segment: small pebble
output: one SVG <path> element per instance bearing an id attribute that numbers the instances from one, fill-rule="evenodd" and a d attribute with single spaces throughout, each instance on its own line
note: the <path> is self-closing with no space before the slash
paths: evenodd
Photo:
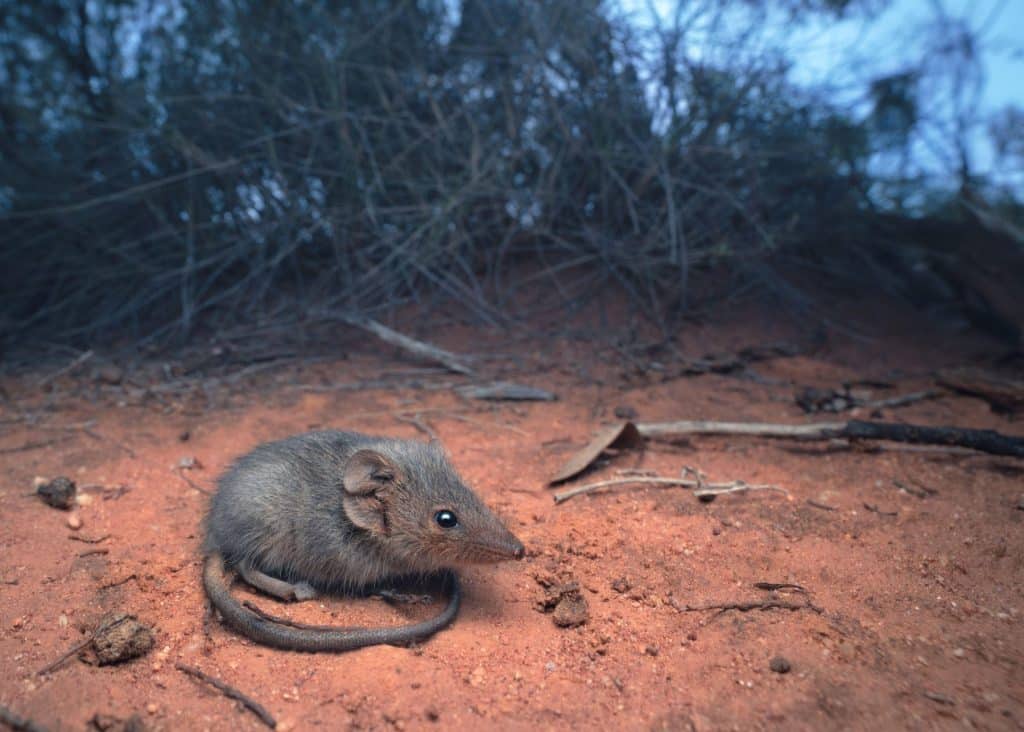
<path id="1" fill-rule="evenodd" d="M 76 487 L 75 482 L 66 477 L 60 476 L 51 481 L 40 484 L 36 486 L 37 495 L 50 506 L 66 510 L 70 509 L 74 503 L 76 494 Z"/>
<path id="2" fill-rule="evenodd" d="M 149 702 L 146 707 L 146 711 L 151 715 L 157 714 L 158 708 L 157 703 Z"/>
<path id="3" fill-rule="evenodd" d="M 781 656 L 776 656 L 771 659 L 769 665 L 771 671 L 781 674 L 787 674 L 791 669 L 791 664 L 787 659 Z"/>
<path id="4" fill-rule="evenodd" d="M 82 527 L 83 523 L 80 517 L 77 513 L 71 513 L 66 520 L 67 526 L 71 529 L 75 531 L 79 530 Z"/>
<path id="5" fill-rule="evenodd" d="M 658 646 L 654 645 L 648 645 L 644 648 L 644 652 L 648 655 L 654 657 L 658 656 L 659 652 Z"/>

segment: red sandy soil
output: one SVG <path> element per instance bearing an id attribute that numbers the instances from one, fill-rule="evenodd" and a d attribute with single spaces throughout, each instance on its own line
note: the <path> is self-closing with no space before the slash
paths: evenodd
<path id="1" fill-rule="evenodd" d="M 93 374 L 98 359 L 39 385 L 60 363 L 6 379 L 0 409 L 0 704 L 51 729 L 82 730 L 94 715 L 140 716 L 147 729 L 265 729 L 255 716 L 175 668 L 176 661 L 198 667 L 262 702 L 283 729 L 617 728 L 632 729 L 1020 729 L 1024 724 L 1024 509 L 1024 461 L 986 456 L 888 450 L 875 453 L 756 439 L 703 437 L 620 454 L 569 485 L 615 476 L 617 470 L 636 467 L 675 477 L 685 465 L 701 469 L 711 480 L 773 483 L 789 491 L 728 495 L 703 504 L 682 487 L 632 486 L 554 504 L 545 480 L 621 406 L 634 408 L 640 421 L 711 419 L 800 423 L 811 420 L 792 401 L 797 386 L 835 387 L 845 380 L 883 379 L 895 386 L 873 391 L 880 398 L 928 388 L 935 367 L 975 364 L 993 344 L 880 310 L 862 322 L 885 322 L 887 333 L 835 331 L 813 348 L 797 326 L 748 314 L 684 327 L 676 344 L 688 358 L 789 338 L 806 347 L 800 355 L 757 363 L 745 374 L 670 378 L 637 368 L 655 361 L 670 369 L 678 357 L 665 350 L 625 358 L 602 338 L 542 338 L 457 327 L 418 334 L 456 352 L 486 354 L 481 373 L 550 389 L 560 396 L 554 403 L 490 403 L 465 401 L 449 388 L 468 379 L 415 363 L 399 351 L 353 332 L 345 358 L 292 361 L 175 376 L 176 365 L 141 364 L 114 385 Z M 340 655 L 312 655 L 263 649 L 213 621 L 204 633 L 204 599 L 199 583 L 201 522 L 215 478 L 230 461 L 259 442 L 323 426 L 421 439 L 405 414 L 435 429 L 463 475 L 529 547 L 525 561 L 465 569 L 463 610 L 454 624 L 417 648 L 375 647 Z M 115 666 L 93 666 L 74 655 L 49 675 L 37 675 L 113 610 L 129 611 L 155 628 L 156 645 L 147 656 Z M 307 622 L 347 625 L 408 622 L 438 608 L 392 607 L 377 599 L 333 599 L 287 606 L 250 594 L 267 610 Z M 949 394 L 884 413 L 886 420 L 985 428 L 1024 436 L 1024 425 L 993 413 L 982 400 Z M 590 617 L 580 628 L 558 628 L 538 607 L 547 579 L 579 582 Z M 33 495 L 33 477 L 67 475 L 81 486 L 80 528 Z M 774 598 L 822 609 L 689 612 L 686 607 Z M 808 594 L 757 590 L 756 582 L 798 583 Z M 346 390 L 336 386 L 383 377 L 393 383 Z M 789 674 L 769 669 L 776 655 L 789 660 Z M 199 467 L 175 471 L 182 458 L 196 458 Z"/>

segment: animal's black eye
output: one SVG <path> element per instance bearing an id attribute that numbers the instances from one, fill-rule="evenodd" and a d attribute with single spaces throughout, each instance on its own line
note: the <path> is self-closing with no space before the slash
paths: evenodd
<path id="1" fill-rule="evenodd" d="M 447 529 L 457 526 L 458 520 L 455 514 L 449 510 L 441 510 L 436 513 L 435 520 L 440 527 Z"/>

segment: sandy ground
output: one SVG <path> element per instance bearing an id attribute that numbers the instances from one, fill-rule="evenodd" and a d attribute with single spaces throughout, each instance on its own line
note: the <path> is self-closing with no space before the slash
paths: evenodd
<path id="1" fill-rule="evenodd" d="M 141 364 L 124 375 L 96 373 L 97 360 L 50 379 L 61 363 L 7 379 L 0 414 L 0 704 L 53 730 L 82 730 L 96 714 L 126 719 L 137 713 L 146 729 L 266 729 L 254 715 L 174 668 L 185 662 L 236 687 L 264 705 L 284 729 L 614 728 L 635 729 L 1021 729 L 1024 725 L 1024 462 L 1007 458 L 891 450 L 871 452 L 754 439 L 705 437 L 618 454 L 569 486 L 635 468 L 675 477 L 685 465 L 700 469 L 710 480 L 776 484 L 787 491 L 727 495 L 707 504 L 676 487 L 632 486 L 554 504 L 545 480 L 601 426 L 629 407 L 640 421 L 683 419 L 808 422 L 792 398 L 797 386 L 834 387 L 849 379 L 885 380 L 875 398 L 929 388 L 935 367 L 979 363 L 992 344 L 885 317 L 890 333 L 861 338 L 834 332 L 812 349 L 793 326 L 736 317 L 684 328 L 677 345 L 687 358 L 790 338 L 803 346 L 802 354 L 758 363 L 741 374 L 665 378 L 679 358 L 670 351 L 616 350 L 600 339 L 538 339 L 460 327 L 431 334 L 433 341 L 459 352 L 485 354 L 480 379 L 507 378 L 556 391 L 560 400 L 549 403 L 489 403 L 464 400 L 450 388 L 468 379 L 423 367 L 392 348 L 353 336 L 346 358 L 273 362 L 177 375 L 180 365 Z M 337 427 L 423 440 L 410 415 L 437 432 L 464 478 L 501 514 L 529 548 L 525 561 L 465 569 L 463 610 L 453 626 L 416 648 L 374 647 L 340 655 L 312 655 L 259 648 L 215 621 L 204 631 L 204 601 L 199 582 L 200 525 L 215 478 L 231 460 L 259 442 L 319 427 Z M 75 654 L 50 674 L 36 673 L 82 639 L 108 611 L 128 611 L 155 629 L 156 645 L 146 656 L 115 666 L 94 666 Z M 392 607 L 378 599 L 335 599 L 288 605 L 251 594 L 265 609 L 303 621 L 346 625 L 408 622 L 433 608 Z M 888 420 L 989 428 L 1024 436 L 1024 424 L 993 413 L 980 399 L 947 395 L 883 413 Z M 547 583 L 578 582 L 590 616 L 580 627 L 561 628 L 539 609 Z M 33 477 L 71 476 L 80 486 L 79 527 L 33 495 Z M 782 600 L 799 609 L 692 611 L 691 606 Z M 806 591 L 757 589 L 758 582 L 796 584 Z M 771 670 L 776 656 L 788 661 L 788 674 Z"/>

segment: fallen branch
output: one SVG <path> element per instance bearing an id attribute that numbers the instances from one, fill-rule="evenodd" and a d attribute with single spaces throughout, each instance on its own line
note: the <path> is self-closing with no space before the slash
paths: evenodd
<path id="1" fill-rule="evenodd" d="M 266 725 L 272 729 L 276 729 L 277 723 L 273 716 L 261 705 L 240 691 L 198 669 L 176 661 L 175 668 L 212 686 L 229 698 L 237 701 L 252 712 Z"/>
<path id="2" fill-rule="evenodd" d="M 19 716 L 4 705 L 0 704 L 0 722 L 6 725 L 17 732 L 46 732 L 47 728 L 41 726 L 31 720 Z"/>
<path id="3" fill-rule="evenodd" d="M 700 434 L 711 435 L 738 435 L 813 440 L 829 440 L 837 438 L 856 440 L 886 440 L 894 442 L 966 447 L 978 451 L 997 455 L 1024 458 L 1024 438 L 1006 435 L 995 431 L 948 427 L 932 427 L 918 425 L 853 420 L 846 422 L 831 422 L 796 425 L 761 423 L 744 423 L 701 421 L 683 421 L 660 423 L 641 423 L 636 427 L 644 438 L 667 438 L 676 436 Z"/>
<path id="4" fill-rule="evenodd" d="M 340 315 L 342 320 L 352 326 L 360 328 L 376 336 L 387 343 L 406 351 L 420 358 L 442 364 L 451 371 L 465 375 L 473 375 L 473 370 L 462 362 L 457 355 L 415 339 L 393 330 L 372 319 L 352 314 Z"/>
<path id="5" fill-rule="evenodd" d="M 717 495 L 734 492 L 744 492 L 750 490 L 775 490 L 786 494 L 785 490 L 777 486 L 771 485 L 749 485 L 741 481 L 734 481 L 726 483 L 707 483 L 699 479 L 654 477 L 646 477 L 638 476 L 605 480 L 574 487 L 553 494 L 554 503 L 560 504 L 575 496 L 596 491 L 605 487 L 629 484 L 641 485 L 646 484 L 671 485 L 700 489 L 694 493 L 697 497 Z"/>

